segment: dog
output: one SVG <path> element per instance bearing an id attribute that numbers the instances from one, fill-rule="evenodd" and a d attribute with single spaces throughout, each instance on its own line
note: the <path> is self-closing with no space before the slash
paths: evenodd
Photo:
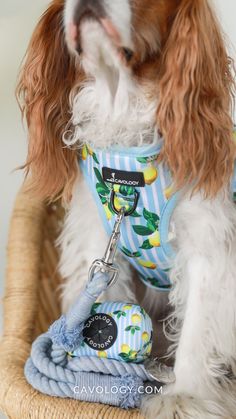
<path id="1" fill-rule="evenodd" d="M 148 419 L 188 418 L 201 419 L 230 418 L 236 413 L 236 256 L 236 214 L 230 186 L 234 170 L 235 146 L 233 142 L 231 108 L 234 89 L 234 82 L 231 70 L 232 60 L 228 57 L 220 26 L 208 0 L 54 0 L 42 17 L 33 34 L 21 73 L 17 92 L 29 131 L 29 150 L 26 166 L 31 189 L 39 195 L 51 200 L 61 196 L 67 209 L 66 220 L 58 242 L 61 249 L 60 271 L 65 281 L 63 288 L 62 302 L 64 312 L 70 306 L 86 282 L 91 262 L 106 250 L 107 239 L 97 209 L 78 164 L 78 155 L 85 144 L 92 149 L 108 149 L 113 146 L 124 148 L 149 146 L 164 138 L 158 161 L 170 170 L 173 182 L 173 189 L 180 197 L 171 217 L 171 242 L 176 252 L 169 276 L 173 286 L 169 293 L 160 293 L 144 287 L 134 276 L 129 263 L 119 255 L 120 279 L 107 293 L 110 298 L 128 301 L 137 301 L 137 291 L 145 306 L 158 317 L 166 305 L 173 307 L 167 321 L 168 329 L 166 333 L 171 342 L 169 351 L 175 358 L 174 367 L 175 383 L 166 386 L 163 395 L 144 397 L 141 409 Z"/>

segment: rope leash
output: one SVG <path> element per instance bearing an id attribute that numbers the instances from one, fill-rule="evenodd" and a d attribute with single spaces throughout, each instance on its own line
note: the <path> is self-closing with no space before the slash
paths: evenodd
<path id="1" fill-rule="evenodd" d="M 144 365 L 130 364 L 120 361 L 95 358 L 96 357 L 85 357 L 82 359 L 77 358 L 69 360 L 66 364 L 57 365 L 53 359 L 53 344 L 51 339 L 47 333 L 37 338 L 32 347 L 31 356 L 26 363 L 25 368 L 25 375 L 28 381 L 35 389 L 48 395 L 66 398 L 71 398 L 94 402 L 101 402 L 111 404 L 122 407 L 137 407 L 140 405 L 141 395 L 138 390 L 144 388 L 148 381 L 150 385 L 155 380 L 145 369 Z M 127 400 L 126 390 L 123 394 L 115 391 L 115 388 L 133 388 Z M 96 391 L 90 393 L 84 389 L 97 389 L 99 388 L 106 389 L 106 394 L 100 394 Z"/>

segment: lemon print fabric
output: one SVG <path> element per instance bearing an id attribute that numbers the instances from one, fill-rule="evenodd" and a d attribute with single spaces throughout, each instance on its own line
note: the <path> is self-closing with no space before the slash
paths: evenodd
<path id="1" fill-rule="evenodd" d="M 150 318 L 143 308 L 138 305 L 120 302 L 107 302 L 103 303 L 95 303 L 91 310 L 90 316 L 84 324 L 84 328 L 82 334 L 84 339 L 79 346 L 70 356 L 75 357 L 96 357 L 102 359 L 113 359 L 125 362 L 139 363 L 144 361 L 150 355 L 152 346 L 152 323 Z"/>
<path id="2" fill-rule="evenodd" d="M 98 351 L 97 355 L 98 355 L 99 358 L 107 358 L 107 352 L 105 351 Z"/>
<path id="3" fill-rule="evenodd" d="M 150 185 L 157 179 L 158 173 L 158 172 L 155 166 L 151 165 L 150 164 L 143 172 L 144 176 L 145 184 Z"/>
<path id="4" fill-rule="evenodd" d="M 169 271 L 172 265 L 173 254 L 169 240 L 169 225 L 172 213 L 178 201 L 178 195 L 174 193 L 172 176 L 168 169 L 163 164 L 158 162 L 158 157 L 162 147 L 157 142 L 155 146 L 136 147 L 124 149 L 116 148 L 105 150 L 98 149 L 94 150 L 86 144 L 81 151 L 80 166 L 97 205 L 103 223 L 108 234 L 111 234 L 116 217 L 116 212 L 124 208 L 127 212 L 133 207 L 136 194 L 138 194 L 137 208 L 122 222 L 119 249 L 138 272 L 138 277 L 147 285 L 154 289 L 167 292 L 171 286 L 169 275 Z M 110 198 L 114 194 L 113 205 Z M 108 170 L 109 177 L 103 173 Z"/>

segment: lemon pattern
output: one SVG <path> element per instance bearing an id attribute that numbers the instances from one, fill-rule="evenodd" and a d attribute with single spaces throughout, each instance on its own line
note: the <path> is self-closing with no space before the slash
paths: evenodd
<path id="1" fill-rule="evenodd" d="M 135 147 L 129 148 L 114 147 L 109 149 L 98 149 L 94 150 L 88 145 L 84 145 L 79 157 L 80 166 L 88 185 L 97 203 L 100 214 L 107 232 L 111 234 L 115 219 L 115 213 L 110 201 L 111 191 L 115 192 L 114 207 L 118 211 L 124 206 L 128 211 L 132 206 L 135 191 L 139 193 L 139 198 L 137 207 L 130 217 L 126 217 L 121 229 L 120 249 L 139 273 L 139 277 L 144 283 L 152 288 L 163 291 L 168 291 L 171 286 L 169 273 L 174 255 L 169 234 L 169 227 L 171 216 L 178 202 L 181 192 L 174 191 L 173 179 L 169 169 L 162 163 L 157 160 L 162 148 L 163 140 L 156 131 L 152 146 Z M 130 181 L 122 181 L 116 176 L 116 170 L 128 173 L 137 173 L 143 177 L 143 185 L 135 186 Z M 109 180 L 102 175 L 105 167 L 114 172 L 114 177 L 119 183 Z M 233 181 L 234 198 L 236 202 L 236 170 Z M 234 131 L 234 140 L 236 135 Z"/>
<path id="2" fill-rule="evenodd" d="M 80 165 L 90 188 L 95 198 L 98 198 L 103 220 L 107 231 L 111 232 L 114 222 L 116 214 L 114 208 L 118 211 L 124 206 L 127 211 L 132 207 L 134 199 L 134 194 L 138 191 L 140 195 L 136 210 L 126 220 L 126 227 L 122 226 L 121 231 L 120 250 L 126 256 L 139 272 L 141 280 L 147 285 L 164 291 L 169 289 L 171 285 L 169 279 L 169 270 L 171 266 L 171 261 L 170 252 L 165 253 L 165 243 L 169 252 L 168 235 L 168 225 L 163 229 L 162 211 L 169 203 L 172 208 L 176 205 L 177 200 L 172 188 L 172 180 L 169 172 L 164 170 L 163 166 L 157 162 L 158 155 L 160 151 L 159 145 L 155 147 L 146 154 L 141 154 L 140 149 L 137 149 L 139 155 L 132 156 L 132 160 L 129 168 L 127 162 L 127 156 L 111 150 L 93 150 L 89 145 L 84 145 L 81 154 Z M 103 167 L 117 168 L 119 170 L 138 172 L 143 175 L 144 186 L 139 188 L 136 187 L 131 184 L 123 184 L 113 183 L 104 178 Z M 112 190 L 115 194 L 113 207 L 110 200 Z M 149 201 L 147 198 L 150 194 L 154 194 Z M 123 315 L 121 312 L 114 315 L 119 317 Z M 162 189 L 159 192 L 160 184 Z"/>
<path id="3" fill-rule="evenodd" d="M 103 303 L 95 303 L 92 308 L 90 314 L 94 315 L 85 322 L 85 335 L 83 331 L 84 339 L 77 349 L 72 353 L 70 353 L 70 356 L 75 357 L 92 356 L 105 359 L 115 359 L 121 361 L 135 363 L 143 362 L 150 354 L 152 347 L 152 323 L 150 318 L 143 308 L 135 304 L 120 302 L 107 302 Z M 114 330 L 114 325 L 109 327 L 109 333 L 104 335 L 106 340 L 99 340 L 99 346 L 89 343 L 86 339 L 88 328 L 88 324 L 92 324 L 91 328 L 93 340 L 96 344 L 96 329 L 93 322 L 97 319 L 104 319 L 105 323 L 107 320 L 107 315 L 116 325 L 117 333 L 112 345 L 108 345 L 107 348 L 105 342 L 110 340 L 111 330 Z"/>

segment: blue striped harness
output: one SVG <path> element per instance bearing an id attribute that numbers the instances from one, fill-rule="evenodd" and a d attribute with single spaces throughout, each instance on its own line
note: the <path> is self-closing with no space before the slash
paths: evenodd
<path id="1" fill-rule="evenodd" d="M 80 166 L 89 188 L 96 202 L 107 233 L 111 234 L 116 217 L 114 209 L 118 210 L 123 206 L 128 211 L 133 204 L 135 193 L 139 194 L 136 210 L 129 216 L 125 217 L 121 229 L 121 235 L 119 249 L 129 260 L 139 274 L 142 281 L 148 286 L 159 291 L 168 291 L 171 286 L 169 275 L 174 255 L 174 251 L 171 245 L 169 231 L 171 217 L 179 199 L 180 192 L 174 193 L 172 188 L 173 182 L 170 171 L 167 166 L 157 160 L 162 145 L 160 141 L 157 145 L 121 149 L 120 147 L 92 150 L 87 144 L 83 147 L 80 160 Z M 236 192 L 236 170 L 233 181 L 233 191 Z M 111 193 L 114 199 L 114 205 L 111 205 Z"/>

